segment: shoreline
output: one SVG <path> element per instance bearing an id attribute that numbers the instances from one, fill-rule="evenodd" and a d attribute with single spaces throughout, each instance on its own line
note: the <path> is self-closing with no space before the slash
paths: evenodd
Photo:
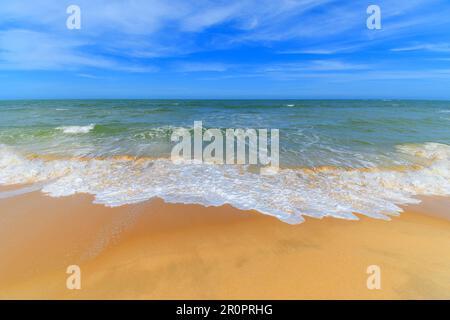
<path id="1" fill-rule="evenodd" d="M 92 204 L 92 196 L 79 195 L 62 198 L 50 198 L 37 191 L 1 200 L 0 231 L 0 299 L 32 298 L 51 299 L 349 299 L 450 299 L 450 255 L 450 214 L 444 210 L 450 205 L 450 198 L 422 197 L 423 204 L 406 206 L 405 212 L 389 221 L 377 220 L 358 215 L 359 221 L 343 220 L 332 218 L 317 219 L 305 217 L 306 221 L 298 225 L 290 225 L 254 211 L 241 211 L 230 206 L 206 207 L 191 205 L 167 204 L 158 199 L 139 204 L 113 208 Z M 82 269 L 82 290 L 68 290 L 66 286 L 66 267 L 75 264 Z M 380 265 L 383 285 L 381 290 L 368 290 L 366 269 L 370 265 Z"/>

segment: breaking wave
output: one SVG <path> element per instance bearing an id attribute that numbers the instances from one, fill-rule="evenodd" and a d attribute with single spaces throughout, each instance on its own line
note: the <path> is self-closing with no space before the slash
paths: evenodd
<path id="1" fill-rule="evenodd" d="M 88 133 L 94 129 L 95 128 L 95 124 L 89 124 L 91 125 L 83 126 L 64 126 L 56 128 L 57 130 L 61 130 L 63 133 L 70 134 L 79 134 Z"/>
<path id="2" fill-rule="evenodd" d="M 396 147 L 399 156 L 407 156 L 414 160 L 412 165 L 390 167 L 356 168 L 328 167 L 290 168 L 280 169 L 277 175 L 265 176 L 254 172 L 247 166 L 201 164 L 188 162 L 175 164 L 169 159 L 158 159 L 125 157 L 103 158 L 70 158 L 50 159 L 38 156 L 28 157 L 7 146 L 0 146 L 0 184 L 6 185 L 19 184 L 42 184 L 41 192 L 53 197 L 69 196 L 78 193 L 93 194 L 96 203 L 112 207 L 136 203 L 159 197 L 170 203 L 184 203 L 217 206 L 228 204 L 243 210 L 255 210 L 293 224 L 303 222 L 303 216 L 319 218 L 326 217 L 357 219 L 356 213 L 379 219 L 388 219 L 390 215 L 398 215 L 402 210 L 399 205 L 417 203 L 416 195 L 450 195 L 450 146 L 436 143 L 400 145 Z"/>

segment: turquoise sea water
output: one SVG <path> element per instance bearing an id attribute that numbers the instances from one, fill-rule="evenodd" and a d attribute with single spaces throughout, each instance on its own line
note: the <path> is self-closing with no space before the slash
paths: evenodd
<path id="1" fill-rule="evenodd" d="M 320 217 L 325 215 L 353 219 L 356 212 L 379 218 L 399 212 L 398 204 L 415 202 L 414 197 L 423 194 L 450 195 L 450 101 L 355 100 L 351 101 L 251 100 L 53 100 L 49 101 L 0 101 L 0 184 L 42 183 L 42 191 L 53 196 L 63 196 L 81 192 L 93 194 L 97 202 L 112 206 L 133 203 L 159 197 L 171 202 L 217 205 L 228 203 L 242 209 L 255 209 L 293 223 L 301 221 L 303 215 Z M 173 164 L 169 158 L 172 145 L 170 138 L 174 129 L 179 127 L 192 128 L 195 121 L 202 121 L 205 128 L 235 128 L 280 129 L 280 159 L 282 170 L 275 176 L 260 176 L 245 167 L 198 164 Z"/>

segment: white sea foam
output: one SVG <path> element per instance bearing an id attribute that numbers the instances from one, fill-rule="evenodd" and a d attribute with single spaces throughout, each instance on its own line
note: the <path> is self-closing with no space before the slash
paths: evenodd
<path id="1" fill-rule="evenodd" d="M 60 130 L 67 134 L 79 134 L 88 133 L 94 129 L 95 128 L 95 124 L 89 124 L 91 125 L 83 126 L 64 126 L 56 128 L 58 130 Z"/>
<path id="2" fill-rule="evenodd" d="M 28 183 L 45 182 L 41 191 L 53 197 L 69 196 L 78 193 L 87 193 L 95 196 L 95 202 L 109 206 L 117 206 L 141 202 L 155 197 L 159 197 L 170 203 L 186 203 L 213 206 L 228 204 L 243 210 L 253 209 L 265 214 L 271 215 L 289 223 L 300 223 L 304 215 L 319 218 L 327 216 L 346 219 L 358 219 L 353 213 L 359 213 L 373 218 L 386 219 L 401 212 L 399 205 L 417 203 L 416 195 L 450 195 L 450 146 L 436 143 L 423 144 L 398 146 L 399 155 L 414 157 L 420 165 L 396 168 L 350 169 L 334 167 L 303 169 L 282 169 L 274 176 L 263 176 L 250 171 L 245 167 L 186 163 L 176 164 L 167 159 L 149 160 L 98 159 L 84 160 L 45 160 L 36 158 L 28 159 L 8 147 L 0 146 L 0 184 Z"/>
<path id="3" fill-rule="evenodd" d="M 431 161 L 441 160 L 445 160 L 450 163 L 450 146 L 444 144 L 436 143 L 426 143 L 424 144 L 409 144 L 401 145 L 397 146 L 397 150 L 405 154 L 408 154 L 415 157 L 423 160 L 423 159 Z"/>

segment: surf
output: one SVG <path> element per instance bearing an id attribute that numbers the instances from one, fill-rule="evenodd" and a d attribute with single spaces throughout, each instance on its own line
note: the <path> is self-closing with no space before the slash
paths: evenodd
<path id="1" fill-rule="evenodd" d="M 166 158 L 152 159 L 148 158 L 136 159 L 125 157 L 107 158 L 57 159 L 47 160 L 38 157 L 28 158 L 8 147 L 2 146 L 0 150 L 0 185 L 44 183 L 41 192 L 53 197 L 62 197 L 82 193 L 93 195 L 96 203 L 111 207 L 137 203 L 159 197 L 169 203 L 200 204 L 206 206 L 218 206 L 229 204 L 241 210 L 255 210 L 292 224 L 301 223 L 306 216 L 317 218 L 331 217 L 352 220 L 358 220 L 357 214 L 385 220 L 402 212 L 401 205 L 418 203 L 417 195 L 450 195 L 450 146 L 434 143 L 399 145 L 397 149 L 399 154 L 414 157 L 417 163 L 409 166 L 377 167 L 368 168 L 316 167 L 282 168 L 275 175 L 265 176 L 255 173 L 246 165 L 216 165 L 187 161 L 177 164 Z"/>
<path id="2" fill-rule="evenodd" d="M 56 129 L 61 131 L 66 134 L 81 134 L 88 133 L 94 129 L 95 128 L 95 124 L 89 124 L 91 125 L 83 126 L 67 126 L 57 127 Z"/>

